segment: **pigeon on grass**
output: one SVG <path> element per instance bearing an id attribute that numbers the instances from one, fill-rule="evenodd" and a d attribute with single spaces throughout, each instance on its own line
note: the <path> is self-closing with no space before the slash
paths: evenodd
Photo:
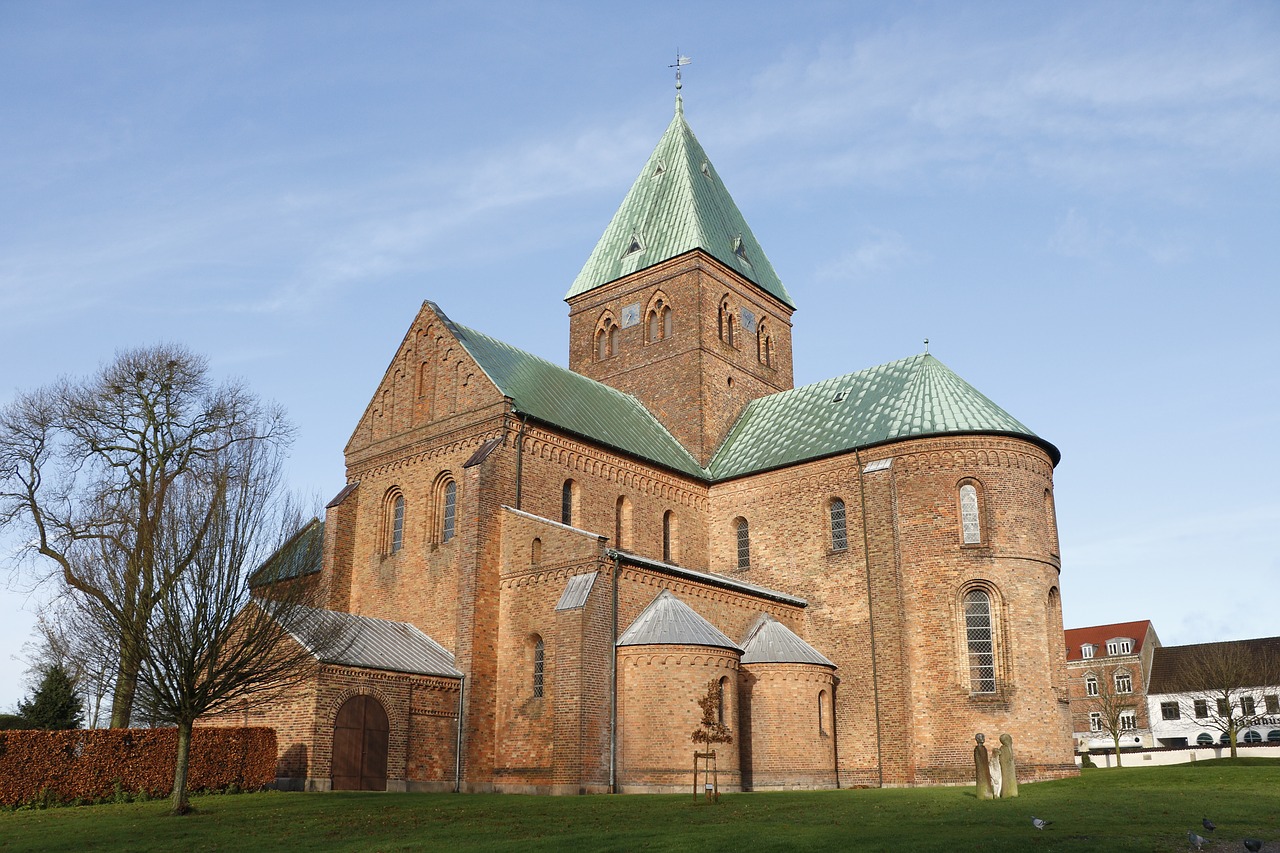
<path id="1" fill-rule="evenodd" d="M 1193 848 L 1197 850 L 1201 850 L 1204 843 L 1206 843 L 1208 839 L 1204 838 L 1193 831 L 1188 831 L 1188 841 Z"/>
<path id="2" fill-rule="evenodd" d="M 1259 853 L 1262 849 L 1263 845 L 1263 841 L 1259 839 L 1247 838 L 1243 840 L 1245 848 L 1252 853 Z"/>
<path id="3" fill-rule="evenodd" d="M 1206 817 L 1202 819 L 1202 825 L 1204 829 L 1211 832 L 1216 830 L 1216 824 L 1212 821 Z"/>
<path id="4" fill-rule="evenodd" d="M 1054 822 L 1050 821 L 1046 821 L 1033 816 L 1032 816 L 1031 820 L 1034 827 L 1039 830 L 1042 830 Z"/>

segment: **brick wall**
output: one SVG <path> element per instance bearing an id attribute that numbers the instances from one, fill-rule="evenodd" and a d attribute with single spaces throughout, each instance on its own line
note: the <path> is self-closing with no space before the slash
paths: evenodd
<path id="1" fill-rule="evenodd" d="M 742 774 L 744 786 L 751 790 L 772 790 L 792 788 L 836 788 L 835 733 L 832 716 L 835 679 L 831 668 L 808 664 L 780 663 L 756 663 L 741 665 L 739 682 Z"/>

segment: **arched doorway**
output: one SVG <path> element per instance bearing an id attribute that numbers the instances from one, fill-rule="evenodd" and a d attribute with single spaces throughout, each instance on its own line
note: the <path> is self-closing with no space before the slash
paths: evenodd
<path id="1" fill-rule="evenodd" d="M 374 696 L 358 695 L 350 698 L 340 708 L 334 726 L 332 767 L 332 790 L 386 790 L 386 777 L 389 725 L 385 710 Z"/>

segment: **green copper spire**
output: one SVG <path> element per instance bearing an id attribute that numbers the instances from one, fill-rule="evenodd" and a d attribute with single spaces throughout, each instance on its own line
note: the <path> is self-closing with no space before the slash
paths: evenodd
<path id="1" fill-rule="evenodd" d="M 686 121 L 681 97 L 677 94 L 674 117 L 566 295 L 566 300 L 626 275 L 696 249 L 702 249 L 790 307 L 796 307 Z"/>

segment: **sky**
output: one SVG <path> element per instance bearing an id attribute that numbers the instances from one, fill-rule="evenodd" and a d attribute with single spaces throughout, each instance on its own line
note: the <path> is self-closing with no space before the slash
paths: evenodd
<path id="1" fill-rule="evenodd" d="M 676 51 L 691 57 L 682 87 L 686 117 L 797 305 L 793 333 L 798 386 L 928 350 L 1063 453 L 1055 474 L 1065 625 L 1072 627 L 1151 618 L 1164 645 L 1280 635 L 1279 381 L 1271 363 L 1280 308 L 1280 4 L 1272 2 L 734 3 L 119 2 L 0 2 L 0 402 L 64 376 L 87 376 L 123 348 L 174 341 L 208 356 L 214 377 L 236 377 L 288 410 L 298 432 L 288 465 L 291 487 L 324 503 L 345 484 L 342 449 L 423 299 L 437 302 L 453 319 L 560 364 L 567 363 L 567 290 L 672 116 Z M 46 591 L 11 570 L 18 542 L 0 534 L 0 712 L 25 695 L 23 649 Z"/>

